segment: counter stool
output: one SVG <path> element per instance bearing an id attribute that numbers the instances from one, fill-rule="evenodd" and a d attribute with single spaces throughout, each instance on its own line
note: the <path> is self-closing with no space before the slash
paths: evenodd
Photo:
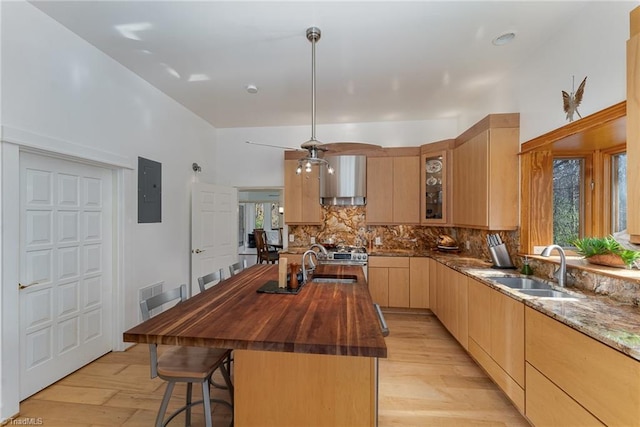
<path id="1" fill-rule="evenodd" d="M 219 270 L 208 274 L 197 279 L 199 287 L 201 293 L 210 287 L 215 285 L 223 280 L 224 280 L 223 273 L 223 269 L 219 269 Z M 227 371 L 230 375 L 231 371 L 231 362 L 234 360 L 230 351 L 228 356 L 224 363 Z M 211 378 L 211 384 L 217 388 L 222 389 L 227 389 L 228 387 L 215 381 Z M 209 285 L 213 283 L 213 285 L 209 286 Z"/>
<path id="2" fill-rule="evenodd" d="M 204 292 L 206 289 L 220 282 L 224 279 L 223 269 L 221 267 L 219 270 L 208 274 L 197 279 L 198 281 L 200 292 Z M 209 286 L 208 285 L 213 283 L 213 285 Z"/>
<path id="3" fill-rule="evenodd" d="M 229 266 L 230 277 L 231 276 L 233 276 L 241 271 L 246 268 L 247 268 L 247 260 L 243 258 L 242 262 L 237 262 Z"/>
<path id="4" fill-rule="evenodd" d="M 172 346 L 164 346 L 162 354 L 158 355 L 158 344 L 149 344 L 150 358 L 151 378 L 159 377 L 168 383 L 156 419 L 155 427 L 164 427 L 181 412 L 186 411 L 185 426 L 191 426 L 191 409 L 193 405 L 203 404 L 206 427 L 212 427 L 211 402 L 227 405 L 231 408 L 233 424 L 233 386 L 224 362 L 229 356 L 232 350 L 206 347 Z M 140 302 L 142 317 L 145 321 L 151 318 L 150 311 L 167 303 L 178 300 L 181 302 L 187 300 L 187 288 L 184 284 L 177 288 L 173 289 L 147 299 Z M 219 369 L 229 390 L 230 399 L 231 403 L 222 400 L 210 398 L 209 386 L 213 373 Z M 165 414 L 174 388 L 176 383 L 187 383 L 187 388 L 185 405 L 173 413 L 165 420 Z M 192 402 L 192 387 L 194 383 L 201 384 L 203 400 Z"/>

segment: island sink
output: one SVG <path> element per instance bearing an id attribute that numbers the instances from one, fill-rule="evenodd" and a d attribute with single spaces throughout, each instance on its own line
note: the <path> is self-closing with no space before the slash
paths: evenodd
<path id="1" fill-rule="evenodd" d="M 312 282 L 319 283 L 335 283 L 352 284 L 357 283 L 357 276 L 353 275 L 341 274 L 328 274 L 325 273 L 321 274 L 314 274 L 312 278 Z"/>

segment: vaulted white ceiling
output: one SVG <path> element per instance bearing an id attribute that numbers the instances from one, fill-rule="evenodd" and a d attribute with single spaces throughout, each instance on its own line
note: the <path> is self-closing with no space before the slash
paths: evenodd
<path id="1" fill-rule="evenodd" d="M 553 39 L 563 25 L 572 25 L 572 18 L 589 2 L 529 1 L 428 1 L 322 2 L 168 1 L 31 1 L 35 6 L 216 127 L 309 125 L 311 113 L 311 44 L 304 35 L 307 27 L 316 26 L 323 32 L 317 47 L 317 123 L 344 123 L 453 118 L 465 106 L 497 84 L 503 76 Z M 495 47 L 491 40 L 505 32 L 514 32 L 517 37 L 509 44 Z M 249 84 L 257 86 L 258 92 L 252 95 L 245 90 Z"/>

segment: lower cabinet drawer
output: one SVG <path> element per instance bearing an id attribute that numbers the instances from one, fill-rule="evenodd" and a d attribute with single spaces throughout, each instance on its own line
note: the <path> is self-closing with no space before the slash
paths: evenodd
<path id="1" fill-rule="evenodd" d="M 589 337 L 527 306 L 525 311 L 526 323 L 526 361 L 605 424 L 613 426 L 640 426 L 640 362 Z M 529 392 L 529 378 L 525 387 Z"/>
<path id="2" fill-rule="evenodd" d="M 525 409 L 525 390 L 512 378 L 492 359 L 490 355 L 486 352 L 471 338 L 468 341 L 469 346 L 468 351 L 477 362 L 487 373 L 509 398 L 520 411 L 524 413 Z"/>
<path id="3" fill-rule="evenodd" d="M 600 421 L 528 363 L 526 363 L 526 416 L 536 427 L 553 426 L 578 426 L 582 427 L 601 426 L 605 426 Z"/>

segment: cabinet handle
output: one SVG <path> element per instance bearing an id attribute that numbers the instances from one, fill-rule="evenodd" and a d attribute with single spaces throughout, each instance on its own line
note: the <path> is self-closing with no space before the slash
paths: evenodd
<path id="1" fill-rule="evenodd" d="M 193 252 L 191 253 L 195 253 L 198 254 L 206 251 L 207 250 L 196 249 L 191 251 Z"/>

